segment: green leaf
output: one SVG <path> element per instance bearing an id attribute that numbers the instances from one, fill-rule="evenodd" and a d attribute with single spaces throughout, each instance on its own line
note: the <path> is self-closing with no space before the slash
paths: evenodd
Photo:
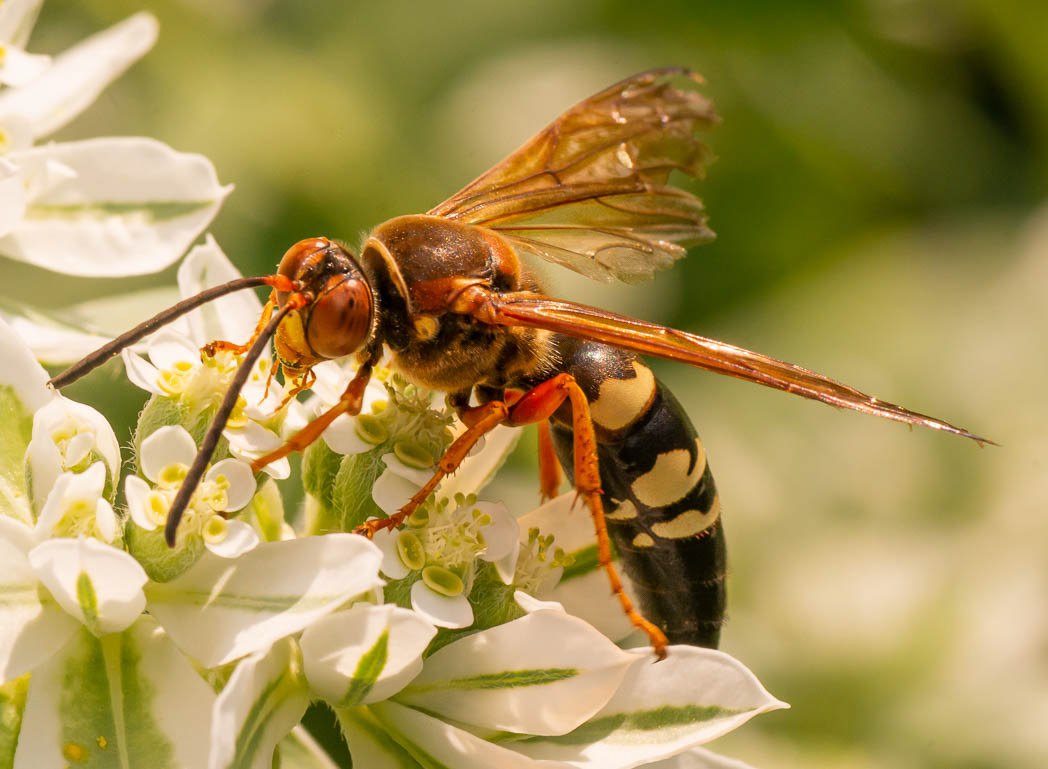
<path id="1" fill-rule="evenodd" d="M 385 465 L 381 459 L 382 454 L 387 452 L 384 448 L 380 447 L 367 452 L 344 457 L 335 480 L 332 494 L 334 503 L 333 509 L 339 521 L 339 526 L 342 531 L 350 531 L 372 516 L 382 518 L 386 515 L 373 500 L 371 492 L 375 482 L 385 469 Z"/>
<path id="2" fill-rule="evenodd" d="M 319 507 L 314 513 L 307 530 L 308 534 L 319 534 L 337 529 L 338 523 L 334 513 L 334 482 L 343 457 L 330 449 L 325 441 L 321 439 L 313 442 L 303 453 L 302 464 L 302 479 L 304 490 L 315 499 Z"/>

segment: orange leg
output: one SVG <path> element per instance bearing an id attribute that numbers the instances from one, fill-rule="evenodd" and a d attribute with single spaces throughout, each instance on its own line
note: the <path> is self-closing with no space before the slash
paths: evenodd
<path id="1" fill-rule="evenodd" d="M 577 494 L 587 503 L 593 519 L 598 545 L 598 561 L 607 574 L 612 589 L 630 622 L 647 634 L 657 657 L 662 660 L 666 655 L 667 639 L 661 630 L 638 613 L 623 588 L 612 561 L 610 543 L 603 511 L 597 453 L 597 444 L 586 396 L 573 377 L 565 373 L 561 373 L 526 393 L 510 407 L 497 400 L 467 411 L 463 419 L 470 426 L 451 446 L 438 465 L 438 470 L 426 485 L 395 515 L 383 520 L 368 521 L 356 530 L 369 536 L 376 531 L 397 526 L 427 499 L 442 479 L 456 470 L 482 435 L 502 423 L 518 426 L 545 422 L 566 399 L 571 402 L 574 440 L 574 475 Z"/>
<path id="2" fill-rule="evenodd" d="M 231 351 L 237 355 L 243 354 L 249 349 L 268 323 L 277 304 L 277 290 L 274 289 L 266 303 L 255 330 L 245 344 L 238 344 L 221 340 L 212 341 L 201 348 L 201 354 L 208 357 L 213 357 L 218 351 Z"/>
<path id="3" fill-rule="evenodd" d="M 545 502 L 555 497 L 562 481 L 562 476 L 555 450 L 548 420 L 538 423 L 538 451 L 541 501 Z"/>
<path id="4" fill-rule="evenodd" d="M 302 451 L 320 437 L 323 431 L 341 414 L 357 415 L 362 406 L 364 392 L 372 373 L 371 363 L 365 363 L 359 369 L 357 373 L 347 386 L 337 403 L 288 439 L 282 447 L 252 461 L 251 466 L 253 471 L 257 472 L 270 463 L 280 459 L 296 451 Z"/>
<path id="5" fill-rule="evenodd" d="M 470 426 L 451 445 L 445 453 L 438 464 L 437 470 L 427 483 L 395 514 L 387 518 L 368 521 L 356 528 L 355 532 L 370 537 L 376 532 L 385 529 L 393 529 L 414 512 L 430 495 L 444 478 L 456 470 L 482 436 L 507 419 L 510 412 L 503 401 L 492 401 L 486 404 L 465 410 L 462 415 L 462 421 Z"/>

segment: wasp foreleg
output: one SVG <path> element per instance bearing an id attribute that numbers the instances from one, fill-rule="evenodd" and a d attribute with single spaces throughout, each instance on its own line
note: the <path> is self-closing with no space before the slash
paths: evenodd
<path id="1" fill-rule="evenodd" d="M 261 334 L 272 316 L 274 310 L 277 306 L 277 292 L 274 288 L 264 307 L 255 329 L 250 338 L 243 344 L 222 340 L 212 341 L 202 347 L 201 352 L 202 356 L 213 357 L 220 351 L 229 351 L 236 355 L 241 355 L 247 351 Z"/>

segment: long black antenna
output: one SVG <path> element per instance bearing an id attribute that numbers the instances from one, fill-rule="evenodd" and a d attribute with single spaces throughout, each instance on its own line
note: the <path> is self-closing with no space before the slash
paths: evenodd
<path id="1" fill-rule="evenodd" d="M 199 449 L 169 509 L 165 530 L 165 538 L 169 547 L 173 547 L 179 522 L 213 455 L 219 440 L 239 397 L 240 393 L 252 371 L 255 363 L 265 349 L 280 323 L 288 313 L 307 304 L 312 298 L 306 294 L 299 294 L 301 301 L 289 301 L 275 313 L 260 333 L 240 363 L 236 373 L 204 436 Z"/>
<path id="2" fill-rule="evenodd" d="M 159 328 L 170 323 L 179 317 L 208 302 L 239 290 L 267 285 L 273 286 L 283 291 L 291 291 L 296 287 L 291 279 L 283 275 L 272 275 L 268 276 L 244 277 L 205 290 L 176 304 L 102 346 L 50 380 L 51 385 L 59 389 L 75 381 L 103 364 L 122 350 L 138 341 Z"/>

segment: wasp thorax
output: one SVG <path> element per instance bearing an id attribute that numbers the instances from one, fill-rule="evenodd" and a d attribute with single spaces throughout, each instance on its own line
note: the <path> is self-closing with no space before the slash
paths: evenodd
<path id="1" fill-rule="evenodd" d="M 288 250 L 281 261 L 278 272 L 293 278 L 301 284 L 301 291 L 311 296 L 313 300 L 305 307 L 288 315 L 277 331 L 275 342 L 277 352 L 285 369 L 299 371 L 325 360 L 341 357 L 361 348 L 370 336 L 374 306 L 370 285 L 353 256 L 343 247 L 325 238 L 313 238 L 301 241 Z M 283 306 L 290 294 L 277 292 L 278 305 Z"/>

